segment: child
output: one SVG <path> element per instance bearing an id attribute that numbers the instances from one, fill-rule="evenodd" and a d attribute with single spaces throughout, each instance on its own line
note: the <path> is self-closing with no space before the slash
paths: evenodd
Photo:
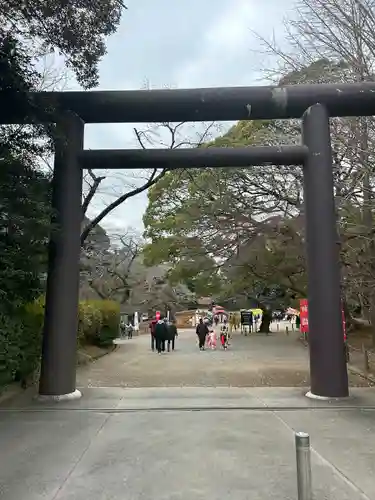
<path id="1" fill-rule="evenodd" d="M 208 347 L 210 347 L 212 349 L 216 349 L 217 342 L 216 338 L 216 334 L 213 328 L 210 328 L 209 331 L 208 338 L 207 343 L 208 341 Z"/>
<path id="2" fill-rule="evenodd" d="M 223 328 L 222 326 L 220 338 L 223 349 L 227 349 L 228 345 L 228 332 L 226 326 L 224 326 Z"/>

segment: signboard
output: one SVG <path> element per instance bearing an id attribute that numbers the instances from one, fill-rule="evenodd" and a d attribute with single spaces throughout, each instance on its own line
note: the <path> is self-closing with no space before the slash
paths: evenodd
<path id="1" fill-rule="evenodd" d="M 300 302 L 300 331 L 305 334 L 309 332 L 308 317 L 308 300 L 306 299 L 301 299 Z M 344 341 L 346 341 L 346 325 L 343 304 L 342 305 L 342 319 L 343 327 Z"/>
<path id="2" fill-rule="evenodd" d="M 156 311 L 155 318 L 158 322 L 159 321 L 161 316 L 161 315 L 160 311 Z"/>
<path id="3" fill-rule="evenodd" d="M 253 323 L 253 315 L 251 311 L 241 311 L 241 324 L 244 325 L 252 325 Z"/>

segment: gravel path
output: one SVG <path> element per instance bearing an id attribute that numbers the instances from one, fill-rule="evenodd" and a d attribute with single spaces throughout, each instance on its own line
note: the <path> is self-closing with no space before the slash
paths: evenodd
<path id="1" fill-rule="evenodd" d="M 80 368 L 77 374 L 77 387 L 152 387 L 175 386 L 206 387 L 231 386 L 241 387 L 268 386 L 288 387 L 309 385 L 308 368 L 308 352 L 297 339 L 297 334 L 274 333 L 268 336 L 257 334 L 244 337 L 238 333 L 234 335 L 229 350 L 225 351 L 219 348 L 215 351 L 207 350 L 201 353 L 198 349 L 194 330 L 182 330 L 177 340 L 175 352 L 160 354 L 151 351 L 149 334 L 123 341 L 116 351 L 87 366 Z M 367 382 L 355 375 L 350 375 L 351 386 L 368 386 Z"/>

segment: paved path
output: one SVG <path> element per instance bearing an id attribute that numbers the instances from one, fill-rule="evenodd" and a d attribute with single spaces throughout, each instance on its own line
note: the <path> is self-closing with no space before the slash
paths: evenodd
<path id="1" fill-rule="evenodd" d="M 352 389 L 352 398 L 344 403 L 313 402 L 304 397 L 302 388 L 171 388 L 118 388 L 86 388 L 84 399 L 77 402 L 42 407 L 30 402 L 27 408 L 0 410 L 0 439 L 1 445 L 0 500 L 217 500 L 224 497 L 233 500 L 297 500 L 294 446 L 294 430 L 302 430 L 311 433 L 314 500 L 375 500 L 375 444 L 375 395 L 373 389 L 359 388 Z"/>
<path id="2" fill-rule="evenodd" d="M 262 386 L 306 386 L 309 382 L 308 352 L 297 339 L 297 333 L 287 336 L 281 332 L 267 336 L 263 334 L 253 334 L 249 336 L 234 334 L 230 348 L 225 352 L 218 346 L 217 350 L 200 352 L 197 346 L 196 336 L 193 330 L 183 330 L 177 340 L 176 351 L 159 355 L 150 351 L 150 335 L 144 335 L 123 341 L 118 350 L 79 371 L 77 381 L 78 387 L 112 387 L 116 386 L 129 387 L 178 386 L 234 386 L 239 387 Z M 350 384 L 367 386 L 369 384 L 359 377 L 352 375 Z"/>
<path id="3" fill-rule="evenodd" d="M 0 500 L 217 500 L 224 497 L 233 500 L 297 500 L 294 432 L 300 430 L 311 433 L 314 500 L 375 500 L 375 388 L 352 387 L 351 397 L 344 401 L 321 402 L 305 399 L 308 360 L 306 351 L 294 338 L 282 335 L 234 337 L 230 351 L 198 352 L 193 332 L 186 331 L 178 338 L 178 351 L 160 356 L 149 351 L 148 336 L 136 338 L 126 343 L 116 352 L 79 371 L 78 380 L 85 397 L 75 402 L 42 405 L 33 401 L 28 393 L 0 409 L 1 464 L 0 469 Z M 291 385 L 292 380 L 302 387 L 266 387 L 283 383 Z"/>

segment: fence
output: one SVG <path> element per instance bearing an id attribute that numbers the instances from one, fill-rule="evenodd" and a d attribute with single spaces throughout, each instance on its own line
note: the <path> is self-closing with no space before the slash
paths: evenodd
<path id="1" fill-rule="evenodd" d="M 373 350 L 369 349 L 362 345 L 362 348 L 357 348 L 349 344 L 348 343 L 349 355 L 349 363 L 354 367 L 359 369 L 366 375 L 370 374 L 375 375 L 375 354 Z"/>
<path id="2" fill-rule="evenodd" d="M 348 351 L 348 355 L 347 360 L 351 367 L 355 368 L 359 370 L 365 375 L 369 375 L 375 377 L 375 352 L 371 349 L 367 348 L 363 345 L 359 348 L 353 346 L 348 343 L 347 345 Z M 301 335 L 300 339 L 307 348 L 308 345 L 308 340 L 307 335 Z M 286 331 L 287 336 L 289 331 Z"/>

